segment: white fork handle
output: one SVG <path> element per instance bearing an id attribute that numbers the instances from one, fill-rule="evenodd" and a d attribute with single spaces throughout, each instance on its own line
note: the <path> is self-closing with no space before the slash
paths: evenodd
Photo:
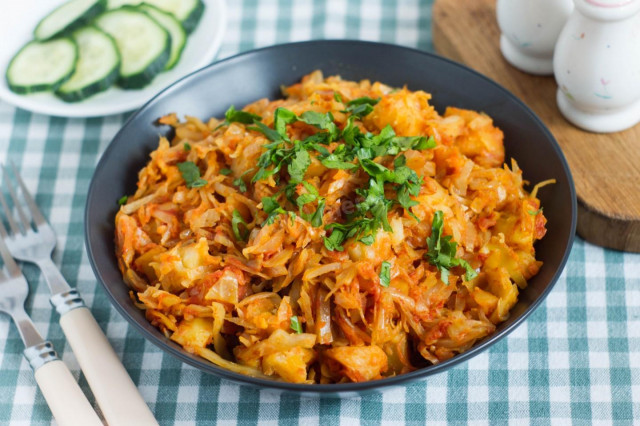
<path id="1" fill-rule="evenodd" d="M 157 425 L 157 422 L 99 326 L 89 310 L 85 306 L 68 311 L 61 316 L 60 323 L 64 333 L 74 353 L 107 422 L 110 426 L 131 425 Z"/>
<path id="2" fill-rule="evenodd" d="M 103 426 L 101 421 L 92 407 L 73 376 L 64 363 L 60 360 L 56 360 L 45 363 L 35 370 L 35 378 L 55 419 L 60 426 Z"/>

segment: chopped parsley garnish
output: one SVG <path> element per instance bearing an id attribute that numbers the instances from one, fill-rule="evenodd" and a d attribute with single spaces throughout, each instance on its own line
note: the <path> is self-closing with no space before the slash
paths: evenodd
<path id="1" fill-rule="evenodd" d="M 321 160 L 321 164 L 328 168 L 333 169 L 345 169 L 350 170 L 360 168 L 357 164 L 352 163 L 341 160 L 340 157 L 334 154 L 328 154 L 325 158 Z"/>
<path id="2" fill-rule="evenodd" d="M 300 149 L 295 151 L 288 166 L 288 171 L 292 182 L 301 182 L 303 179 L 307 169 L 311 165 L 311 160 L 308 150 Z"/>
<path id="3" fill-rule="evenodd" d="M 246 241 L 249 234 L 249 231 L 246 223 L 237 209 L 235 209 L 232 214 L 232 229 L 236 240 Z M 240 225 L 243 225 L 243 230 L 240 229 Z"/>
<path id="4" fill-rule="evenodd" d="M 251 124 L 255 121 L 261 120 L 260 116 L 248 112 L 236 110 L 232 104 L 225 113 L 225 118 L 224 122 L 217 126 L 216 130 L 224 125 L 228 125 L 234 122 L 245 124 Z"/>
<path id="5" fill-rule="evenodd" d="M 118 205 L 125 205 L 128 199 L 128 197 L 127 195 L 123 195 L 118 201 Z"/>
<path id="6" fill-rule="evenodd" d="M 342 103 L 343 101 L 341 94 L 339 92 L 335 91 L 333 95 L 335 101 Z"/>
<path id="7" fill-rule="evenodd" d="M 298 334 L 300 334 L 304 331 L 302 331 L 302 326 L 297 316 L 292 316 L 290 319 L 290 328 Z"/>
<path id="8" fill-rule="evenodd" d="M 192 148 L 190 144 L 186 142 L 183 145 L 183 147 L 184 151 L 189 152 L 187 151 L 191 151 Z"/>
<path id="9" fill-rule="evenodd" d="M 392 231 L 386 215 L 397 204 L 417 219 L 410 209 L 418 203 L 410 197 L 418 196 L 423 182 L 413 169 L 406 166 L 406 159 L 403 154 L 396 158 L 391 169 L 375 159 L 386 156 L 395 156 L 410 149 L 419 150 L 430 149 L 436 146 L 434 138 L 421 136 L 409 137 L 398 137 L 389 124 L 377 135 L 362 132 L 354 122 L 371 112 L 380 99 L 363 97 L 348 101 L 345 112 L 351 114 L 341 131 L 330 112 L 307 111 L 299 115 L 281 106 L 274 111 L 273 128 L 261 122 L 257 116 L 252 119 L 253 125 L 246 128 L 261 133 L 269 140 L 257 162 L 257 171 L 253 177 L 252 182 L 268 179 L 272 175 L 276 185 L 281 185 L 282 172 L 286 171 L 289 178 L 276 196 L 262 198 L 263 209 L 268 216 L 263 224 L 272 224 L 277 216 L 287 212 L 276 200 L 277 195 L 284 192 L 288 201 L 298 208 L 298 214 L 316 228 L 322 225 L 326 202 L 313 185 L 305 180 L 305 175 L 315 156 L 328 169 L 341 169 L 356 172 L 361 169 L 369 175 L 368 186 L 355 190 L 360 199 L 353 214 L 348 215 L 346 223 L 332 223 L 325 226 L 329 235 L 323 239 L 327 250 L 343 250 L 342 243 L 352 237 L 367 245 L 373 244 L 378 229 Z M 319 130 L 303 140 L 291 140 L 287 132 L 287 126 L 296 122 L 303 122 Z M 395 199 L 385 198 L 385 187 L 389 183 L 397 195 Z M 235 179 L 234 184 L 244 192 L 247 187 L 241 179 Z M 335 91 L 333 96 L 342 103 L 342 97 Z M 334 146 L 330 143 L 341 139 L 345 142 Z M 246 115 L 243 120 L 250 121 Z M 238 112 L 230 109 L 234 115 Z M 233 114 L 229 113 L 226 120 Z"/>
<path id="10" fill-rule="evenodd" d="M 224 168 L 220 170 L 220 174 L 224 175 L 226 176 L 231 174 L 232 172 L 232 170 L 227 168 Z"/>
<path id="11" fill-rule="evenodd" d="M 188 189 L 201 187 L 207 184 L 207 181 L 200 177 L 200 171 L 196 164 L 190 161 L 185 161 L 177 164 L 177 166 L 182 175 Z"/>
<path id="12" fill-rule="evenodd" d="M 344 251 L 342 244 L 345 239 L 345 232 L 337 227 L 331 227 L 331 233 L 328 237 L 324 237 L 324 244 L 327 250 L 334 251 Z"/>
<path id="13" fill-rule="evenodd" d="M 427 239 L 428 251 L 426 256 L 431 264 L 437 267 L 441 274 L 441 279 L 445 284 L 449 284 L 450 269 L 457 266 L 461 266 L 466 270 L 465 279 L 469 281 L 477 276 L 477 272 L 463 259 L 455 257 L 456 253 L 457 244 L 450 235 L 442 236 L 444 222 L 443 221 L 443 211 L 436 211 L 432 223 L 432 233 Z"/>
<path id="14" fill-rule="evenodd" d="M 318 128 L 322 130 L 327 130 L 330 137 L 330 141 L 335 140 L 338 136 L 338 128 L 334 122 L 334 118 L 332 114 L 328 112 L 324 114 L 314 111 L 306 111 L 299 116 L 298 119 L 300 121 Z"/>
<path id="15" fill-rule="evenodd" d="M 274 127 L 276 131 L 284 140 L 288 140 L 286 132 L 286 124 L 291 124 L 297 121 L 297 117 L 295 113 L 285 108 L 280 108 L 275 109 L 277 110 L 274 113 Z"/>
<path id="16" fill-rule="evenodd" d="M 360 97 L 362 98 L 353 99 L 347 103 L 347 108 L 344 112 L 352 113 L 350 114 L 355 117 L 361 118 L 367 115 L 373 111 L 373 107 L 381 100 L 379 99 L 374 99 L 367 97 Z"/>
<path id="17" fill-rule="evenodd" d="M 253 168 L 249 168 L 251 169 L 246 170 L 240 177 L 236 178 L 232 181 L 232 184 L 238 188 L 241 192 L 245 192 L 247 191 L 247 187 L 243 179 L 243 177 L 252 171 L 253 171 Z"/>
<path id="18" fill-rule="evenodd" d="M 304 180 L 302 184 L 307 192 L 301 195 L 295 200 L 295 204 L 299 207 L 299 213 L 301 217 L 311 223 L 312 226 L 317 227 L 322 226 L 322 217 L 324 212 L 325 204 L 324 198 L 319 195 L 318 191 L 314 186 Z M 305 213 L 303 209 L 305 205 L 312 203 L 317 201 L 317 207 L 314 213 Z"/>
<path id="19" fill-rule="evenodd" d="M 247 190 L 246 184 L 242 178 L 237 178 L 233 180 L 232 184 L 237 187 L 240 191 L 241 192 L 246 192 Z"/>
<path id="20" fill-rule="evenodd" d="M 380 284 L 384 287 L 389 287 L 390 283 L 390 276 L 391 264 L 387 261 L 383 261 L 381 265 L 381 269 L 379 277 L 380 277 Z"/>
<path id="21" fill-rule="evenodd" d="M 260 121 L 256 121 L 254 126 L 247 127 L 247 129 L 257 131 L 262 133 L 270 140 L 275 143 L 279 143 L 284 142 L 283 136 L 279 134 L 276 130 L 272 129 Z"/>
<path id="22" fill-rule="evenodd" d="M 285 214 L 286 212 L 280 205 L 277 201 L 275 197 L 263 197 L 262 199 L 263 211 L 269 215 L 262 225 L 270 225 L 274 223 L 276 217 L 281 214 Z"/>
<path id="23" fill-rule="evenodd" d="M 543 212 L 543 208 L 542 207 L 539 209 L 534 211 L 530 210 L 529 209 L 528 213 L 533 216 L 539 215 L 538 214 Z"/>

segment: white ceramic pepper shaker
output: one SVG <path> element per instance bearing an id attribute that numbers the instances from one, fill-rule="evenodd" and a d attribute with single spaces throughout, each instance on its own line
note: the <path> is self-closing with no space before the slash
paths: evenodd
<path id="1" fill-rule="evenodd" d="M 554 74 L 559 87 L 557 97 L 559 109 L 568 120 L 577 126 L 592 132 L 613 132 L 625 130 L 640 122 L 640 0 L 575 0 L 576 8 L 559 37 L 554 56 Z"/>
<path id="2" fill-rule="evenodd" d="M 501 33 L 500 46 L 502 54 L 508 62 L 517 68 L 528 73 L 542 75 L 553 75 L 553 59 L 554 49 L 557 39 L 573 8 L 573 0 L 497 0 L 497 18 Z"/>

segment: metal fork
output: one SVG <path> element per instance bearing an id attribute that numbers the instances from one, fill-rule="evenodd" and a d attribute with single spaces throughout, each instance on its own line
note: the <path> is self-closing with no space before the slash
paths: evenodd
<path id="1" fill-rule="evenodd" d="M 11 256 L 7 247 L 2 240 L 6 235 L 5 229 L 0 221 L 0 255 L 3 259 L 5 272 L 0 268 L 0 310 L 11 316 L 25 345 L 24 355 L 34 371 L 35 378 L 57 422 L 62 425 L 102 425 L 101 421 L 65 364 L 58 357 L 51 343 L 44 340 L 35 327 L 34 323 L 24 310 L 24 304 L 29 290 L 27 282 L 23 275 Z"/>
<path id="2" fill-rule="evenodd" d="M 12 256 L 18 260 L 34 263 L 40 268 L 52 294 L 50 301 L 60 315 L 60 324 L 107 422 L 110 425 L 134 424 L 141 425 L 157 425 L 156 421 L 104 334 L 77 291 L 71 288 L 50 258 L 56 243 L 55 233 L 38 208 L 12 163 L 13 174 L 18 184 L 19 192 L 15 190 L 6 167 L 2 165 L 3 179 L 17 214 L 16 221 L 4 197 L 0 197 L 0 202 L 11 231 L 5 240 Z M 26 211 L 18 196 L 21 191 Z"/>

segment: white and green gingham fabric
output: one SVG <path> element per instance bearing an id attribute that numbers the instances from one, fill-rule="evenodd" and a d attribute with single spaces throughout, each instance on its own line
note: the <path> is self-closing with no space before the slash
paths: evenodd
<path id="1" fill-rule="evenodd" d="M 112 307 L 95 280 L 84 249 L 83 212 L 89 182 L 100 155 L 128 115 L 82 120 L 50 117 L 30 113 L 0 102 L 0 161 L 14 161 L 58 234 L 59 245 L 54 257 L 67 281 L 78 287 L 160 424 L 349 424 L 455 423 L 462 424 L 640 424 L 640 255 L 604 250 L 577 239 L 565 271 L 546 301 L 523 325 L 489 350 L 452 369 L 409 386 L 388 390 L 384 394 L 351 399 L 303 399 L 235 385 L 181 363 L 144 340 Z M 228 0 L 229 16 L 228 28 L 219 58 L 253 48 L 290 41 L 323 38 L 340 38 L 377 40 L 431 50 L 431 1 L 405 0 L 260 0 Z M 35 383 L 31 369 L 22 357 L 23 345 L 13 324 L 4 316 L 0 316 L 0 424 L 51 424 L 51 414 Z M 51 340 L 88 395 L 89 390 L 51 308 L 47 289 L 37 269 L 25 264 L 24 271 L 32 289 L 26 307 L 41 332 Z"/>

